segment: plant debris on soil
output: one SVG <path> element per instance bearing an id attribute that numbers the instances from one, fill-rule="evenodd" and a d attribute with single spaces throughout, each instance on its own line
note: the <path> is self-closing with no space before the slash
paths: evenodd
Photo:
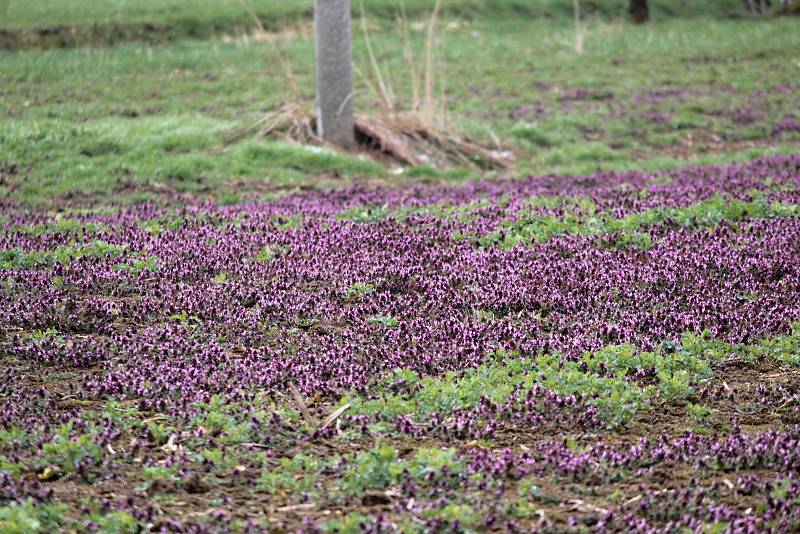
<path id="1" fill-rule="evenodd" d="M 299 193 L 270 201 L 223 207 L 185 200 L 177 209 L 147 205 L 56 214 L 5 203 L 0 206 L 0 355 L 4 379 L 0 388 L 0 531 L 196 532 L 469 532 L 473 531 L 610 532 L 797 532 L 800 522 L 800 156 L 780 156 L 740 163 L 651 173 L 634 172 L 369 188 Z"/>
<path id="2" fill-rule="evenodd" d="M 357 146 L 354 150 L 380 162 L 414 166 L 425 165 L 444 170 L 451 166 L 470 167 L 480 170 L 507 169 L 514 163 L 514 153 L 497 141 L 495 149 L 483 147 L 480 143 L 453 132 L 442 131 L 422 120 L 413 113 L 398 113 L 389 115 L 359 116 L 355 117 L 355 125 Z M 234 131 L 226 137 L 225 142 L 230 144 L 253 132 L 259 137 L 273 136 L 296 143 L 338 149 L 320 138 L 316 132 L 316 119 L 300 105 L 286 102 L 251 125 Z"/>

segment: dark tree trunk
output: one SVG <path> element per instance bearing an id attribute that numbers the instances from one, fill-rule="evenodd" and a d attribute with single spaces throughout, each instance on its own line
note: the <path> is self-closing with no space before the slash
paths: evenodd
<path id="1" fill-rule="evenodd" d="M 771 0 L 743 0 L 745 7 L 749 12 L 757 14 L 763 14 L 771 8 Z"/>
<path id="2" fill-rule="evenodd" d="M 649 21 L 649 10 L 647 0 L 630 0 L 629 12 L 634 23 L 639 24 L 643 24 Z"/>

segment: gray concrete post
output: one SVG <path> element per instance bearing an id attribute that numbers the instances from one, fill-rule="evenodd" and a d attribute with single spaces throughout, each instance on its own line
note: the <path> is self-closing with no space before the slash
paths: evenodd
<path id="1" fill-rule="evenodd" d="M 352 37 L 351 0 L 315 0 L 316 65 L 317 107 L 317 123 L 318 135 L 327 141 L 344 149 L 352 149 L 355 143 L 352 68 Z"/>

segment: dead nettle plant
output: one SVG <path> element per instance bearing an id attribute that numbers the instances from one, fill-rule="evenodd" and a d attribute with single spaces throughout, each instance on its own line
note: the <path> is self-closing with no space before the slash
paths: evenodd
<path id="1" fill-rule="evenodd" d="M 363 36 L 368 68 L 362 71 L 356 64 L 354 71 L 362 86 L 356 93 L 368 95 L 374 103 L 372 114 L 357 113 L 355 120 L 357 151 L 379 161 L 411 166 L 426 165 L 436 168 L 463 166 L 478 169 L 502 169 L 510 167 L 515 160 L 511 147 L 492 134 L 490 143 L 486 144 L 458 131 L 447 113 L 446 61 L 442 51 L 443 36 L 438 32 L 442 0 L 435 0 L 431 13 L 422 29 L 425 33 L 424 51 L 418 54 L 414 49 L 409 21 L 402 0 L 396 19 L 396 29 L 402 42 L 406 81 L 398 84 L 397 75 L 384 60 L 383 67 L 375 52 L 370 24 L 362 3 L 360 7 L 360 28 Z M 338 148 L 325 142 L 317 135 L 314 103 L 301 97 L 286 48 L 281 48 L 265 29 L 249 3 L 244 3 L 262 40 L 267 41 L 280 66 L 290 92 L 290 100 L 283 102 L 251 124 L 234 132 L 225 139 L 230 143 L 248 135 L 278 138 L 298 143 Z M 396 87 L 411 88 L 406 100 L 400 97 Z"/>

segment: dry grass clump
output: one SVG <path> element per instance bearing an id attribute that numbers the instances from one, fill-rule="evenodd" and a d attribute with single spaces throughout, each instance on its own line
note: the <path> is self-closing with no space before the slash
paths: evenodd
<path id="1" fill-rule="evenodd" d="M 390 160 L 406 165 L 428 165 L 438 168 L 446 168 L 453 165 L 484 169 L 502 169 L 510 167 L 514 161 L 513 152 L 496 137 L 490 147 L 456 131 L 449 119 L 447 112 L 445 64 L 442 56 L 438 52 L 437 27 L 441 10 L 441 0 L 436 0 L 427 24 L 424 57 L 422 62 L 418 61 L 412 46 L 409 26 L 402 0 L 396 25 L 404 44 L 403 56 L 406 62 L 411 90 L 410 105 L 402 106 L 389 75 L 381 67 L 374 52 L 365 12 L 361 5 L 361 29 L 364 37 L 370 69 L 366 75 L 356 67 L 355 72 L 368 92 L 378 104 L 378 111 L 370 115 L 357 115 L 355 122 L 358 150 L 380 161 Z M 304 144 L 327 145 L 317 134 L 315 116 L 312 105 L 301 98 L 290 62 L 261 24 L 251 7 L 245 4 L 259 31 L 270 44 L 282 69 L 293 99 L 282 104 L 253 123 L 231 134 L 225 141 L 229 143 L 253 133 L 258 137 L 275 137 Z"/>

